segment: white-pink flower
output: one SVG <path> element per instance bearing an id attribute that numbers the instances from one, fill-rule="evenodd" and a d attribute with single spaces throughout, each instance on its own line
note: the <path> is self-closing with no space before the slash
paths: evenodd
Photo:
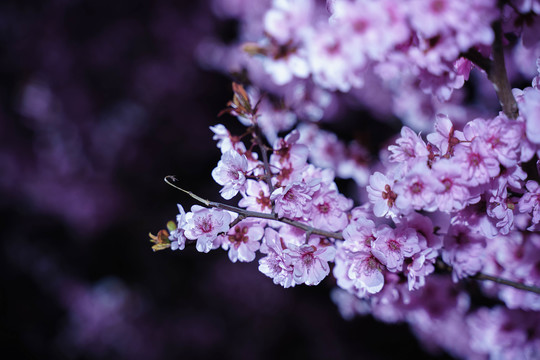
<path id="1" fill-rule="evenodd" d="M 285 187 L 281 187 L 275 190 L 271 195 L 270 199 L 275 202 L 275 208 L 276 212 L 280 217 L 297 218 L 301 218 L 309 211 L 313 193 L 319 188 L 320 184 L 316 181 L 310 181 L 309 183 L 301 182 L 294 182 L 289 184 Z"/>
<path id="2" fill-rule="evenodd" d="M 460 167 L 455 164 L 451 159 L 442 159 L 433 164 L 432 169 L 432 176 L 438 180 L 443 185 L 436 194 L 435 204 L 440 211 L 447 212 L 451 212 L 463 209 L 468 203 L 473 203 L 479 201 L 479 198 L 473 198 L 470 194 L 469 190 L 466 184 L 461 178 L 461 174 Z"/>
<path id="3" fill-rule="evenodd" d="M 396 145 L 389 146 L 388 149 L 391 153 L 389 160 L 393 162 L 406 164 L 407 168 L 411 168 L 418 163 L 427 162 L 429 152 L 425 143 L 420 136 L 408 127 L 404 126 L 401 131 L 401 136 L 396 141 Z"/>
<path id="4" fill-rule="evenodd" d="M 231 221 L 231 215 L 226 211 L 218 209 L 208 209 L 198 205 L 194 205 L 189 213 L 186 214 L 186 224 L 184 233 L 187 239 L 197 240 L 196 247 L 199 252 L 208 252 L 212 249 L 214 241 L 220 233 L 226 233 L 229 229 L 229 225 Z"/>
<path id="5" fill-rule="evenodd" d="M 412 228 L 403 228 L 396 230 L 394 230 L 386 225 L 383 225 L 375 231 L 376 240 L 372 243 L 372 253 L 379 259 L 381 263 L 385 265 L 389 271 L 394 272 L 401 271 L 405 257 L 411 257 L 420 251 L 419 240 L 416 231 Z"/>
<path id="6" fill-rule="evenodd" d="M 184 232 L 185 227 L 187 224 L 186 218 L 186 214 L 183 208 L 180 204 L 176 204 L 180 213 L 176 216 L 177 228 L 170 233 L 169 239 L 171 242 L 171 250 L 182 250 L 185 248 L 186 238 Z"/>
<path id="7" fill-rule="evenodd" d="M 248 167 L 248 162 L 245 155 L 240 155 L 236 150 L 229 150 L 223 154 L 216 168 L 212 172 L 212 176 L 215 181 L 224 187 L 220 191 L 222 197 L 228 200 L 235 196 L 240 191 L 244 189 Z"/>
<path id="8" fill-rule="evenodd" d="M 427 140 L 438 148 L 443 156 L 447 154 L 451 156 L 453 153 L 453 149 L 460 141 L 464 139 L 463 135 L 460 131 L 455 131 L 454 127 L 448 116 L 443 114 L 439 114 L 436 116 L 435 129 L 436 132 L 427 135 Z"/>
<path id="9" fill-rule="evenodd" d="M 287 260 L 293 268 L 293 276 L 296 284 L 317 285 L 328 275 L 330 270 L 328 262 L 333 261 L 335 256 L 335 248 L 332 246 L 317 246 L 308 244 L 304 244 L 299 246 L 290 243 L 288 247 L 284 252 L 289 258 Z"/>
<path id="10" fill-rule="evenodd" d="M 266 227 L 263 242 L 260 248 L 260 252 L 267 255 L 259 260 L 259 271 L 273 279 L 274 284 L 279 284 L 286 288 L 295 286 L 293 275 L 294 268 L 287 259 L 287 257 L 284 253 L 284 250 L 288 248 L 282 237 L 273 228 Z"/>
<path id="11" fill-rule="evenodd" d="M 360 297 L 364 297 L 368 294 L 374 294 L 380 292 L 384 285 L 384 276 L 382 272 L 384 267 L 376 257 L 369 251 L 354 251 L 349 249 L 351 242 L 345 242 L 338 246 L 333 274 L 337 281 L 338 286 L 354 293 Z"/>
<path id="12" fill-rule="evenodd" d="M 392 189 L 394 182 L 389 180 L 385 175 L 379 172 L 376 172 L 370 176 L 369 184 L 366 188 L 369 200 L 373 205 L 373 212 L 377 217 L 390 216 L 396 215 L 398 211 L 395 207 L 395 203 L 397 195 Z"/>
<path id="13" fill-rule="evenodd" d="M 408 174 L 407 176 L 396 183 L 394 188 L 397 195 L 396 206 L 401 212 L 406 213 L 413 209 L 418 210 L 433 211 L 437 208 L 436 199 L 436 194 L 442 192 L 445 187 L 438 180 L 434 178 L 430 169 L 423 163 L 418 163 Z"/>
<path id="14" fill-rule="evenodd" d="M 323 230 L 336 231 L 342 230 L 348 224 L 347 211 L 350 210 L 353 204 L 352 200 L 347 198 L 336 191 L 326 188 L 325 191 L 319 191 L 315 193 L 313 198 L 311 215 L 310 219 L 312 220 L 314 226 Z"/>
<path id="15" fill-rule="evenodd" d="M 260 241 L 264 234 L 264 230 L 259 221 L 251 219 L 247 219 L 242 221 L 228 231 L 226 238 L 227 239 L 222 245 L 223 249 L 228 250 L 229 259 L 233 262 L 239 261 L 242 262 L 252 262 L 255 258 L 255 253 L 260 247 Z"/>
<path id="16" fill-rule="evenodd" d="M 246 189 L 243 198 L 238 202 L 239 206 L 244 207 L 248 210 L 252 211 L 256 211 L 266 213 L 270 213 L 272 206 L 269 193 L 268 186 L 265 182 L 261 181 L 252 180 L 248 179 L 246 182 Z"/>
<path id="17" fill-rule="evenodd" d="M 461 169 L 461 179 L 467 182 L 469 186 L 475 186 L 487 183 L 500 173 L 500 166 L 498 160 L 490 153 L 486 144 L 480 138 L 473 138 L 468 147 L 461 143 L 455 147 L 455 154 L 452 160 Z"/>

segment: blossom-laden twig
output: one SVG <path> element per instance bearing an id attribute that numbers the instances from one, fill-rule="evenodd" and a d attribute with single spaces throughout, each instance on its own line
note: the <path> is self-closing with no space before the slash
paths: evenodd
<path id="1" fill-rule="evenodd" d="M 215 208 L 232 212 L 238 214 L 238 218 L 230 223 L 229 228 L 232 228 L 242 220 L 248 218 L 254 218 L 277 221 L 293 226 L 306 232 L 308 236 L 312 234 L 322 236 L 331 240 L 344 240 L 343 232 L 331 232 L 315 228 L 307 224 L 284 217 L 279 217 L 275 214 L 271 214 L 252 211 L 221 203 L 207 200 L 197 195 L 190 191 L 186 190 L 175 184 L 179 180 L 174 176 L 168 175 L 163 180 L 169 185 L 185 193 L 194 199 L 211 208 Z M 513 287 L 522 290 L 538 294 L 540 294 L 540 288 L 479 272 L 469 277 L 473 279 L 492 281 L 499 284 Z M 157 244 L 152 247 L 154 251 L 168 248 L 170 243 L 167 238 L 169 234 L 164 230 L 160 230 L 156 236 L 150 234 L 151 240 Z M 447 272 L 452 272 L 453 268 L 449 265 L 438 259 L 436 263 L 438 268 Z M 169 231 L 172 227 L 168 224 Z"/>
<path id="2" fill-rule="evenodd" d="M 184 189 L 173 183 L 179 180 L 174 176 L 169 175 L 164 178 L 164 181 L 171 186 L 187 194 L 191 197 L 207 206 L 207 207 L 216 208 L 232 212 L 238 214 L 241 220 L 247 218 L 256 218 L 281 222 L 295 227 L 311 234 L 318 235 L 331 239 L 342 240 L 344 239 L 341 232 L 333 232 L 315 228 L 307 224 L 284 217 L 280 217 L 276 214 L 271 214 L 253 211 L 251 211 L 226 204 L 211 201 L 204 199 L 190 191 Z M 231 227 L 235 226 L 239 221 L 236 220 L 231 223 Z"/>

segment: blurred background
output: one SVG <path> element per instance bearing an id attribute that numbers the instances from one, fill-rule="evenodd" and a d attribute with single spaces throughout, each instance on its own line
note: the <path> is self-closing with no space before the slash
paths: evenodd
<path id="1" fill-rule="evenodd" d="M 219 186 L 209 176 L 220 157 L 208 127 L 221 122 L 234 129 L 237 121 L 227 116 L 216 118 L 232 95 L 229 77 L 202 69 L 194 56 L 198 42 L 211 37 L 225 42 L 235 36 L 235 23 L 215 15 L 207 1 L 137 0 L 64 0 L 36 1 L 4 0 L 0 2 L 0 146 L 1 329 L 2 352 L 18 359 L 208 359 L 213 358 L 258 359 L 283 358 L 350 359 L 447 358 L 424 353 L 414 336 L 403 325 L 387 326 L 368 317 L 344 321 L 330 298 L 331 278 L 317 287 L 300 286 L 285 290 L 257 271 L 257 263 L 232 264 L 223 250 L 201 255 L 192 247 L 180 252 L 152 252 L 148 232 L 155 233 L 176 216 L 178 202 L 188 209 L 195 202 L 162 182 L 165 175 L 175 174 L 187 188 L 206 198 L 218 199 Z"/>

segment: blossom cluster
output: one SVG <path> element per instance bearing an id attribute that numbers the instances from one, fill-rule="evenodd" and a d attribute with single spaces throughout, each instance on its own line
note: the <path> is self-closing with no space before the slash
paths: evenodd
<path id="1" fill-rule="evenodd" d="M 199 252 L 223 248 L 232 262 L 258 261 L 260 271 L 285 288 L 301 284 L 317 285 L 332 272 L 338 287 L 332 296 L 345 317 L 368 313 L 385 322 L 407 321 L 428 347 L 442 348 L 459 357 L 534 358 L 540 351 L 539 313 L 540 307 L 540 235 L 540 38 L 532 36 L 530 28 L 539 23 L 539 1 L 512 1 L 476 0 L 465 2 L 442 0 L 328 0 L 325 7 L 313 0 L 276 0 L 264 8 L 238 16 L 246 28 L 243 50 L 248 58 L 229 62 L 242 65 L 252 81 L 274 94 L 266 97 L 254 86 L 233 85 L 234 97 L 225 111 L 234 116 L 247 128 L 243 136 L 235 135 L 223 124 L 210 127 L 222 155 L 211 175 L 225 201 L 238 197 L 238 207 L 222 203 L 203 201 L 207 208 L 195 204 L 188 213 L 178 204 L 180 212 L 169 236 L 155 237 L 156 246 L 184 249 L 187 242 L 195 242 Z M 402 127 L 399 135 L 379 152 L 378 162 L 359 141 L 345 142 L 317 122 L 326 116 L 333 100 L 364 86 L 368 80 L 382 93 L 389 93 L 394 115 L 417 116 L 411 107 L 399 111 L 399 102 L 406 98 L 417 108 L 416 94 L 423 93 L 434 103 L 457 104 L 453 111 L 439 105 L 426 126 L 421 120 Z M 512 90 L 505 74 L 502 32 L 520 39 L 515 48 L 526 46 L 536 53 L 531 86 Z M 488 106 L 480 112 L 453 93 L 463 86 L 476 66 L 494 86 L 503 109 L 497 114 Z M 489 282 L 480 285 L 482 296 L 496 300 L 498 307 L 474 307 L 467 291 L 470 278 L 504 280 L 505 286 Z M 360 196 L 349 198 L 339 191 L 335 177 L 354 180 Z M 470 335 L 455 345 L 434 330 L 444 322 L 446 331 Z M 489 340 L 479 338 L 483 328 L 491 333 Z M 509 336 L 516 341 L 498 341 Z"/>

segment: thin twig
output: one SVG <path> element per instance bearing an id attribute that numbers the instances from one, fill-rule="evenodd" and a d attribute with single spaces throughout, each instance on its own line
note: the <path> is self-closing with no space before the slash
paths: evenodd
<path id="1" fill-rule="evenodd" d="M 492 46 L 493 59 L 492 66 L 488 75 L 489 80 L 493 83 L 503 111 L 509 119 L 516 119 L 518 116 L 518 108 L 517 103 L 512 93 L 512 90 L 508 78 L 506 70 L 504 54 L 502 26 L 500 21 L 496 21 L 493 26 L 495 34 L 495 39 Z"/>
<path id="2" fill-rule="evenodd" d="M 479 280 L 487 280 L 492 281 L 496 283 L 513 287 L 518 289 L 540 294 L 540 288 L 538 287 L 526 285 L 521 283 L 498 277 L 481 273 L 478 273 L 469 277 L 472 279 Z M 440 259 L 437 259 L 436 266 L 441 270 L 448 272 L 452 272 L 453 268 Z"/>
<path id="3" fill-rule="evenodd" d="M 518 289 L 540 294 L 540 287 L 531 286 L 520 283 L 505 279 L 485 274 L 481 273 L 477 273 L 477 274 L 471 277 L 471 278 L 479 280 L 487 280 L 495 282 L 499 284 L 510 286 Z"/>
<path id="4" fill-rule="evenodd" d="M 288 218 L 278 217 L 277 214 L 272 214 L 253 211 L 250 211 L 230 205 L 217 202 L 214 202 L 204 199 L 197 195 L 172 183 L 179 180 L 174 176 L 165 176 L 165 182 L 175 188 L 187 194 L 196 200 L 208 207 L 218 208 L 224 210 L 236 213 L 241 217 L 246 218 L 250 217 L 276 221 L 290 225 L 303 230 L 312 234 L 320 235 L 329 238 L 340 240 L 344 239 L 341 232 L 331 232 L 315 228 L 307 224 L 294 220 Z M 233 222 L 235 226 L 237 224 Z"/>

